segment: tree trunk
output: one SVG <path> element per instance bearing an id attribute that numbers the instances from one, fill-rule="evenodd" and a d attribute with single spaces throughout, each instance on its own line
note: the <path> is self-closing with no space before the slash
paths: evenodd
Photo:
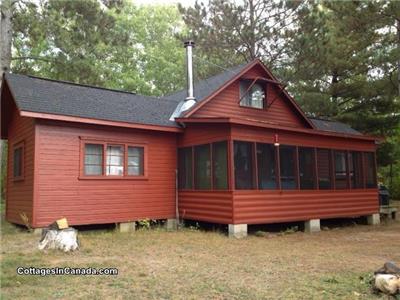
<path id="1" fill-rule="evenodd" d="M 12 36 L 12 10 L 13 0 L 2 0 L 0 4 L 0 91 L 1 89 L 2 79 L 4 72 L 9 71 L 11 62 Z M 0 138 L 0 169 L 6 172 L 6 168 L 3 168 L 3 166 L 6 162 L 5 144 Z M 4 177 L 6 175 L 1 172 L 1 181 L 0 199 L 2 199 L 4 190 Z"/>
<path id="2" fill-rule="evenodd" d="M 397 40 L 398 50 L 400 50 L 400 19 L 397 19 Z M 400 57 L 399 60 L 397 62 L 398 79 L 398 93 L 400 97 Z"/>
<path id="3" fill-rule="evenodd" d="M 251 60 L 255 59 L 257 55 L 256 50 L 255 30 L 255 15 L 254 4 L 253 0 L 249 0 L 249 8 L 250 28 L 250 42 L 249 40 L 250 48 L 250 56 Z"/>
<path id="4" fill-rule="evenodd" d="M 12 16 L 12 4 L 13 4 L 11 0 L 2 0 L 1 8 L 0 21 L 0 29 L 1 27 L 0 36 L 0 75 L 2 76 L 4 72 L 9 71 L 10 69 L 11 58 L 12 38 L 12 24 L 11 20 Z"/>

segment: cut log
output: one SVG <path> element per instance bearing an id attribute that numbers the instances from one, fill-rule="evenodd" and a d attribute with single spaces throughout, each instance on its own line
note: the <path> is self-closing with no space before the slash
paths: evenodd
<path id="1" fill-rule="evenodd" d="M 50 249 L 56 249 L 61 250 L 65 252 L 74 251 L 79 248 L 77 230 L 73 228 L 68 228 L 60 230 L 52 229 L 44 229 L 41 239 L 38 246 L 39 250 Z"/>

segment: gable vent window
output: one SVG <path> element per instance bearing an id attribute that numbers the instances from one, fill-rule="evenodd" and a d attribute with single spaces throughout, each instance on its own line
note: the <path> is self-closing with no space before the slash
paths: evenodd
<path id="1" fill-rule="evenodd" d="M 245 80 L 240 82 L 240 98 L 241 96 L 240 106 L 262 109 L 264 108 L 265 96 L 265 90 L 264 86 L 260 83 L 256 82 L 256 84 L 249 80 Z"/>

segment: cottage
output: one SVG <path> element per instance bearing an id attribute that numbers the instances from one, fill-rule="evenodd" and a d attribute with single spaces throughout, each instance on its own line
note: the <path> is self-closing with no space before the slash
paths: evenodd
<path id="1" fill-rule="evenodd" d="M 193 42 L 186 44 L 188 56 L 188 89 L 162 98 L 146 97 L 132 93 L 16 74 L 4 74 L 1 94 L 1 138 L 9 141 L 6 199 L 6 217 L 9 222 L 23 224 L 20 214 L 26 214 L 32 227 L 41 229 L 60 217 L 66 217 L 71 225 L 114 223 L 129 225 L 134 221 L 146 218 L 167 220 L 171 226 L 179 213 L 181 218 L 229 225 L 229 235 L 239 236 L 247 234 L 247 224 L 305 221 L 308 231 L 319 230 L 319 219 L 343 217 L 367 216 L 371 224 L 379 221 L 379 209 L 376 176 L 376 138 L 364 135 L 342 123 L 308 118 L 281 84 L 261 61 L 257 60 L 231 69 L 193 85 L 191 53 Z"/>

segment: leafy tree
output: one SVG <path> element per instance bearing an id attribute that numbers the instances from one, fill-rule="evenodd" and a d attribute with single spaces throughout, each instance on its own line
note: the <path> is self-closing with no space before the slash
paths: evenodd
<path id="1" fill-rule="evenodd" d="M 182 46 L 175 37 L 176 33 L 183 30 L 183 24 L 176 8 L 169 6 L 136 6 L 127 1 L 105 0 L 101 3 L 96 0 L 42 0 L 38 5 L 31 3 L 20 7 L 14 17 L 13 56 L 12 71 L 86 84 L 109 87 L 137 92 L 142 94 L 159 95 L 176 89 L 182 86 L 184 53 Z"/>

